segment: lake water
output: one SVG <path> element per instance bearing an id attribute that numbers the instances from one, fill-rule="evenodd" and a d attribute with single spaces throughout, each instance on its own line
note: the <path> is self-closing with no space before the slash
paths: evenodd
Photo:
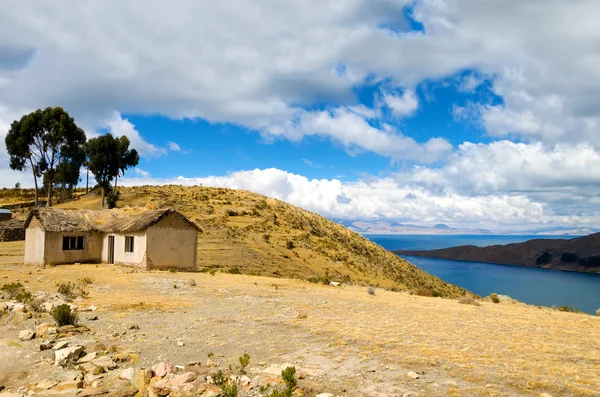
<path id="1" fill-rule="evenodd" d="M 589 313 L 594 313 L 600 306 L 600 275 L 535 268 L 473 262 L 457 261 L 406 256 L 405 259 L 422 269 L 448 282 L 462 287 L 482 296 L 486 296 L 493 292 L 508 295 L 520 301 L 530 304 L 546 306 L 558 306 L 567 305 Z M 462 236 L 371 235 L 365 236 L 388 250 L 415 249 L 434 249 L 469 244 L 483 246 L 520 242 L 535 238 L 562 238 L 554 236 Z"/>

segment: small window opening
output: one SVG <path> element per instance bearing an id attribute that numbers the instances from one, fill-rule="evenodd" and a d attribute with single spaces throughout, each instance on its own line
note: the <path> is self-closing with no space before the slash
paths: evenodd
<path id="1" fill-rule="evenodd" d="M 128 253 L 133 253 L 134 251 L 134 237 L 132 236 L 125 236 L 125 252 Z"/>

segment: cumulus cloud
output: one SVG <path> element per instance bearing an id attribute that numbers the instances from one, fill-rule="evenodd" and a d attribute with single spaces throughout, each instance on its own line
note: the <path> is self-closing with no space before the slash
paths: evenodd
<path id="1" fill-rule="evenodd" d="M 127 119 L 122 117 L 118 112 L 114 112 L 112 116 L 105 122 L 105 126 L 108 132 L 115 136 L 125 136 L 129 138 L 131 147 L 136 149 L 142 157 L 157 157 L 165 154 L 167 149 L 159 148 L 143 139 L 133 124 Z"/>
<path id="2" fill-rule="evenodd" d="M 406 90 L 402 95 L 387 92 L 383 94 L 383 100 L 385 104 L 389 107 L 394 115 L 398 117 L 402 117 L 409 116 L 415 112 L 418 108 L 418 99 L 414 91 L 410 90 Z"/>
<path id="3" fill-rule="evenodd" d="M 170 150 L 178 152 L 182 150 L 181 149 L 180 146 L 176 143 L 171 141 L 170 143 L 169 141 L 167 145 Z"/>

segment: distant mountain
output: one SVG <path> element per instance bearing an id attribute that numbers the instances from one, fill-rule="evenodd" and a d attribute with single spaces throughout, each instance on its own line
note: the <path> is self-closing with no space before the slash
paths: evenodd
<path id="1" fill-rule="evenodd" d="M 406 255 L 453 260 L 458 260 L 538 267 L 583 272 L 600 273 L 600 232 L 586 236 L 570 239 L 535 239 L 520 243 L 482 247 L 470 245 L 427 251 L 393 251 L 402 256 Z"/>
<path id="2" fill-rule="evenodd" d="M 444 224 L 437 224 L 433 226 L 421 226 L 410 224 L 405 224 L 394 221 L 382 220 L 338 220 L 338 223 L 356 232 L 363 234 L 491 234 L 490 230 L 480 229 L 457 229 Z"/>

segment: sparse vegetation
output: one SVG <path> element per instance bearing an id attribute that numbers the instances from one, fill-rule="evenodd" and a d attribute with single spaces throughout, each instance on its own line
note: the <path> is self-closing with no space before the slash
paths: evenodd
<path id="1" fill-rule="evenodd" d="M 375 288 L 373 286 L 369 286 L 367 290 L 368 294 L 371 295 L 375 295 Z"/>
<path id="2" fill-rule="evenodd" d="M 78 321 L 78 315 L 76 311 L 71 310 L 70 305 L 66 304 L 62 304 L 53 309 L 50 314 L 53 318 L 58 326 L 73 325 L 77 325 Z"/>
<path id="3" fill-rule="evenodd" d="M 93 284 L 93 279 L 87 276 L 80 279 L 80 283 L 83 285 L 89 285 Z"/>
<path id="4" fill-rule="evenodd" d="M 489 295 L 489 296 L 492 302 L 497 304 L 500 303 L 500 299 L 498 295 L 499 294 L 493 293 Z"/>
<path id="5" fill-rule="evenodd" d="M 27 291 L 21 283 L 18 282 L 14 283 L 4 284 L 0 289 L 2 291 L 6 294 L 7 298 L 19 302 L 23 303 L 27 303 L 33 300 L 33 296 L 31 292 Z"/>
<path id="6" fill-rule="evenodd" d="M 294 249 L 295 247 L 295 245 L 293 241 L 289 240 L 288 240 L 286 244 L 286 248 L 290 250 Z"/>
<path id="7" fill-rule="evenodd" d="M 228 269 L 227 273 L 232 274 L 241 274 L 241 271 L 239 267 L 235 266 Z"/>
<path id="8" fill-rule="evenodd" d="M 579 309 L 567 305 L 563 305 L 558 307 L 557 306 L 556 310 L 564 312 L 569 312 L 578 313 L 580 312 Z"/>
<path id="9" fill-rule="evenodd" d="M 469 295 L 462 296 L 464 297 L 459 298 L 458 302 L 461 304 L 466 304 L 476 306 L 481 306 L 480 302 L 474 297 Z"/>

